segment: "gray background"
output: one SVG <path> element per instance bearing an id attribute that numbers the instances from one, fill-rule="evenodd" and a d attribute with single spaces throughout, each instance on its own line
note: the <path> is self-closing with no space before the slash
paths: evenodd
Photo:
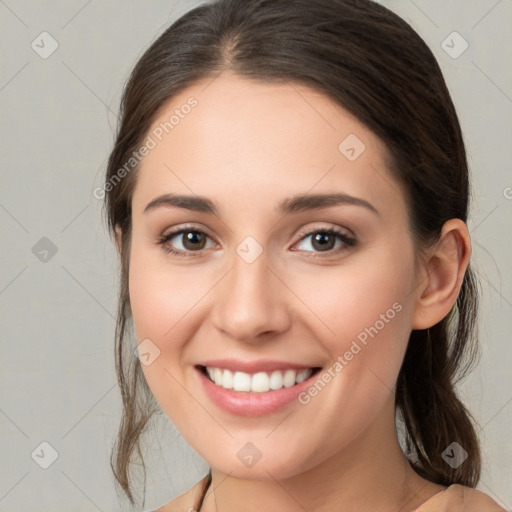
<path id="1" fill-rule="evenodd" d="M 101 204 L 91 193 L 100 183 L 112 143 L 121 89 L 138 57 L 169 24 L 200 1 L 49 1 L 0 0 L 1 63 L 0 68 L 1 141 L 0 164 L 1 181 L 0 198 L 1 255 L 0 274 L 1 357 L 0 440 L 2 463 L 0 467 L 0 511 L 104 511 L 129 509 L 116 497 L 108 459 L 120 412 L 120 399 L 114 374 L 113 345 L 117 268 L 114 250 L 102 222 Z M 410 22 L 436 54 L 454 98 L 466 140 L 474 187 L 474 203 L 469 224 L 473 245 L 473 261 L 482 283 L 483 295 L 481 328 L 482 354 L 480 365 L 460 386 L 459 391 L 480 424 L 484 455 L 484 472 L 479 487 L 507 508 L 512 508 L 512 347 L 510 335 L 512 324 L 511 236 L 512 180 L 510 149 L 512 127 L 511 0 L 413 0 L 386 0 L 382 2 Z M 165 417 L 160 417 L 147 447 L 149 471 L 147 509 L 160 505 L 188 489 L 207 472 L 207 465 L 190 449 Z M 455 59 L 464 42 L 449 35 L 456 30 L 470 47 Z M 57 51 L 43 59 L 52 43 L 45 31 L 58 43 Z M 52 462 L 52 449 L 39 443 L 48 442 L 59 457 L 46 469 L 39 466 Z"/>

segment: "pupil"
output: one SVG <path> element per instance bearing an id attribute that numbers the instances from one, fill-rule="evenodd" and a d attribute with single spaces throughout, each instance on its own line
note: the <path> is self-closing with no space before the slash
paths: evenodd
<path id="1" fill-rule="evenodd" d="M 186 232 L 186 241 L 187 243 L 191 242 L 192 243 L 191 248 L 193 249 L 202 248 L 203 243 L 198 245 L 197 242 L 198 242 L 197 237 L 201 238 L 201 233 L 195 232 L 196 231 Z"/>
<path id="2" fill-rule="evenodd" d="M 332 240 L 331 234 L 327 233 L 317 233 L 314 238 L 313 245 L 317 244 L 320 249 L 324 249 L 328 249 L 332 248 Z M 202 249 L 203 244 L 201 244 L 201 233 L 195 231 L 191 231 L 186 233 L 186 243 L 191 243 L 192 247 L 197 249 L 200 245 Z M 331 242 L 329 244 L 329 237 Z"/>
<path id="3" fill-rule="evenodd" d="M 327 233 L 319 233 L 314 237 L 314 241 L 313 244 L 318 243 L 320 248 L 326 249 L 326 245 L 329 245 L 328 249 L 332 248 L 332 244 L 333 243 L 329 244 L 328 240 L 331 235 Z M 332 241 L 332 236 L 331 238 L 331 243 Z"/>

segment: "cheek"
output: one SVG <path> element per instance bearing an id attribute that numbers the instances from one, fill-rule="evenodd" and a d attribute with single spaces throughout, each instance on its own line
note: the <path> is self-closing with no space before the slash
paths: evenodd
<path id="1" fill-rule="evenodd" d="M 136 339 L 138 343 L 149 338 L 159 350 L 158 358 L 149 365 L 142 365 L 142 370 L 155 397 L 165 411 L 180 425 L 181 419 L 172 417 L 172 411 L 180 411 L 189 406 L 190 398 L 179 383 L 188 382 L 190 361 L 187 357 L 189 343 L 194 337 L 204 315 L 202 307 L 205 303 L 203 299 L 218 279 L 217 275 L 208 275 L 204 272 L 199 273 L 192 265 L 171 268 L 159 252 L 161 248 L 145 248 L 142 243 L 133 243 L 130 257 L 129 288 L 131 308 Z"/>
<path id="2" fill-rule="evenodd" d="M 308 295 L 312 309 L 318 312 L 322 321 L 316 336 L 334 361 L 341 357 L 345 366 L 343 370 L 348 386 L 358 393 L 363 381 L 366 386 L 379 385 L 379 379 L 389 388 L 393 387 L 406 349 L 411 329 L 413 268 L 412 259 L 390 251 L 375 258 L 374 265 L 366 259 L 344 271 L 333 272 L 328 281 L 328 285 L 312 293 L 310 288 Z M 371 372 L 375 374 L 368 377 Z"/>
<path id="3" fill-rule="evenodd" d="M 361 265 L 359 272 L 353 266 L 350 272 L 340 272 L 329 281 L 329 287 L 309 297 L 313 302 L 325 316 L 321 315 L 322 319 L 334 333 L 327 330 L 323 324 L 316 329 L 316 338 L 330 355 L 332 362 L 321 377 L 326 384 L 318 382 L 308 390 L 308 395 L 302 398 L 309 415 L 319 424 L 323 424 L 332 442 L 340 446 L 345 445 L 366 429 L 372 422 L 392 394 L 407 345 L 411 326 L 410 282 L 412 269 L 404 261 L 396 260 L 386 266 L 387 272 L 381 272 L 378 266 Z M 330 407 L 325 404 L 337 404 Z"/>
<path id="4" fill-rule="evenodd" d="M 168 343 L 172 343 L 173 339 L 178 339 L 173 334 L 173 330 L 179 330 L 186 322 L 185 318 L 191 311 L 203 292 L 204 284 L 200 282 L 199 277 L 187 272 L 185 268 L 171 272 L 162 265 L 162 258 L 158 256 L 157 251 L 144 249 L 134 244 L 131 253 L 129 276 L 129 289 L 131 309 L 138 342 L 145 338 L 158 340 L 159 345 L 164 339 Z"/>
<path id="5" fill-rule="evenodd" d="M 355 338 L 360 334 L 364 339 L 364 332 L 377 324 L 377 329 L 382 332 L 392 325 L 394 330 L 397 325 L 409 320 L 408 316 L 402 313 L 408 309 L 408 304 L 412 297 L 410 293 L 412 280 L 411 274 L 405 265 L 396 266 L 388 265 L 385 272 L 381 272 L 378 268 L 366 266 L 333 272 L 325 286 L 313 293 L 310 288 L 307 296 L 313 301 L 315 311 L 319 311 L 319 316 L 332 331 L 332 337 L 323 336 L 324 339 L 331 339 L 335 347 L 337 339 Z"/>
<path id="6" fill-rule="evenodd" d="M 193 430 L 182 412 L 190 409 L 190 396 L 184 390 L 182 383 L 186 380 L 181 362 L 184 356 L 186 341 L 192 337 L 191 324 L 194 317 L 194 307 L 202 294 L 206 293 L 204 282 L 191 283 L 183 272 L 170 272 L 165 270 L 151 252 L 135 245 L 131 254 L 129 277 L 129 291 L 132 315 L 137 342 L 149 339 L 159 350 L 158 357 L 149 365 L 141 365 L 144 376 L 155 398 L 162 408 L 177 427 L 189 431 Z"/>
<path id="7" fill-rule="evenodd" d="M 183 279 L 178 272 L 170 275 L 161 268 L 161 263 L 152 255 L 155 251 L 147 250 L 134 243 L 130 256 L 129 289 L 131 309 L 135 334 L 138 344 L 152 342 L 149 345 L 157 356 L 150 364 L 141 364 L 145 378 L 154 396 L 165 411 L 181 410 L 186 402 L 186 398 L 176 380 L 183 381 L 180 369 L 181 345 L 186 338 L 181 331 L 187 324 L 187 314 L 198 300 L 192 296 L 191 287 L 183 287 Z"/>

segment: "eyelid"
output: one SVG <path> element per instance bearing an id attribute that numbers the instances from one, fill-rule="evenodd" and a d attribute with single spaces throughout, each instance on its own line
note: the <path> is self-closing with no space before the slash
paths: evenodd
<path id="1" fill-rule="evenodd" d="M 335 237 L 342 242 L 342 246 L 337 248 L 333 248 L 326 251 L 311 251 L 296 249 L 290 249 L 293 251 L 299 251 L 306 254 L 305 258 L 322 259 L 335 258 L 340 256 L 358 244 L 358 240 L 357 239 L 351 230 L 335 225 L 328 226 L 330 227 L 313 226 L 299 232 L 300 239 L 294 243 L 292 247 L 300 243 L 304 240 L 318 233 L 324 233 Z"/>
<path id="2" fill-rule="evenodd" d="M 204 226 L 200 224 L 184 224 L 186 225 L 181 225 L 175 228 L 172 228 L 169 232 L 164 231 L 162 235 L 158 237 L 158 239 L 171 237 L 175 235 L 179 234 L 184 231 L 195 231 L 203 233 L 207 235 L 211 238 L 214 238 L 208 229 Z"/>
<path id="3" fill-rule="evenodd" d="M 194 231 L 205 235 L 217 245 L 214 238 L 206 227 L 188 224 L 189 225 L 183 225 L 173 229 L 157 237 L 156 244 L 162 245 L 163 249 L 170 253 L 185 257 L 192 257 L 201 255 L 206 249 L 202 249 L 198 251 L 185 251 L 178 249 L 167 248 L 165 244 L 171 239 L 184 233 Z"/>
<path id="4" fill-rule="evenodd" d="M 316 225 L 302 228 L 297 232 L 297 236 L 301 239 L 305 236 L 310 235 L 314 232 L 319 231 L 337 231 L 349 237 L 355 237 L 354 233 L 350 229 L 332 224 L 328 226 L 322 225 Z M 166 238 L 180 233 L 185 230 L 187 230 L 203 232 L 211 238 L 214 238 L 208 229 L 202 225 L 186 224 L 161 235 L 159 238 Z"/>
<path id="5" fill-rule="evenodd" d="M 355 235 L 350 229 L 335 225 L 330 225 L 329 227 L 316 225 L 302 228 L 297 234 L 299 238 L 293 245 L 300 243 L 306 238 L 317 233 L 327 233 L 338 237 L 346 247 L 340 249 L 324 251 L 302 251 L 307 253 L 311 253 L 309 257 L 321 257 L 324 253 L 324 257 L 335 256 L 353 246 L 357 243 Z M 184 251 L 180 249 L 166 248 L 165 245 L 169 240 L 188 231 L 194 231 L 205 235 L 216 244 L 214 238 L 206 227 L 188 224 L 178 227 L 158 237 L 157 243 L 163 246 L 166 251 L 182 257 L 197 257 L 203 254 L 206 249 L 202 249 L 198 251 Z"/>
<path id="6" fill-rule="evenodd" d="M 308 225 L 308 227 L 301 228 L 296 235 L 302 240 L 305 236 L 310 235 L 317 232 L 328 231 L 326 232 L 332 231 L 350 238 L 355 238 L 355 234 L 351 230 L 347 228 L 332 224 L 327 226 L 323 225 Z"/>

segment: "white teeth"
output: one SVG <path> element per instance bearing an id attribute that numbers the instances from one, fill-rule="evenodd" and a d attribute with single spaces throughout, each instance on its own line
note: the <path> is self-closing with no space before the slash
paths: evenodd
<path id="1" fill-rule="evenodd" d="M 265 392 L 269 391 L 269 376 L 264 372 L 260 372 L 253 375 L 251 381 L 251 391 L 256 392 Z"/>
<path id="2" fill-rule="evenodd" d="M 295 383 L 296 375 L 296 371 L 294 370 L 286 370 L 284 374 L 283 383 L 284 387 L 290 387 L 294 385 Z"/>
<path id="3" fill-rule="evenodd" d="M 217 385 L 221 386 L 223 381 L 223 372 L 221 369 L 217 368 L 215 368 L 214 371 L 214 381 Z"/>
<path id="4" fill-rule="evenodd" d="M 253 374 L 238 371 L 234 372 L 226 369 L 207 367 L 206 370 L 212 381 L 217 385 L 234 391 L 263 393 L 272 390 L 277 390 L 283 387 L 291 387 L 304 381 L 310 377 L 313 372 L 313 368 L 297 370 L 288 369 L 283 371 L 277 370 L 270 372 L 260 372 Z"/>
<path id="5" fill-rule="evenodd" d="M 270 386 L 269 384 L 270 389 L 275 390 L 279 389 L 283 387 L 283 375 L 281 371 L 277 370 L 273 371 L 270 377 Z"/>
<path id="6" fill-rule="evenodd" d="M 304 381 L 308 378 L 309 378 L 311 374 L 309 369 L 304 369 L 302 370 L 301 370 L 297 373 L 296 380 L 297 383 L 300 383 Z"/>
<path id="7" fill-rule="evenodd" d="M 233 389 L 234 383 L 233 385 L 234 379 L 233 373 L 229 370 L 225 370 L 223 371 L 222 382 L 222 386 L 227 389 Z"/>
<path id="8" fill-rule="evenodd" d="M 251 377 L 249 374 L 241 372 L 235 372 L 233 379 L 233 389 L 236 391 L 251 391 Z"/>

